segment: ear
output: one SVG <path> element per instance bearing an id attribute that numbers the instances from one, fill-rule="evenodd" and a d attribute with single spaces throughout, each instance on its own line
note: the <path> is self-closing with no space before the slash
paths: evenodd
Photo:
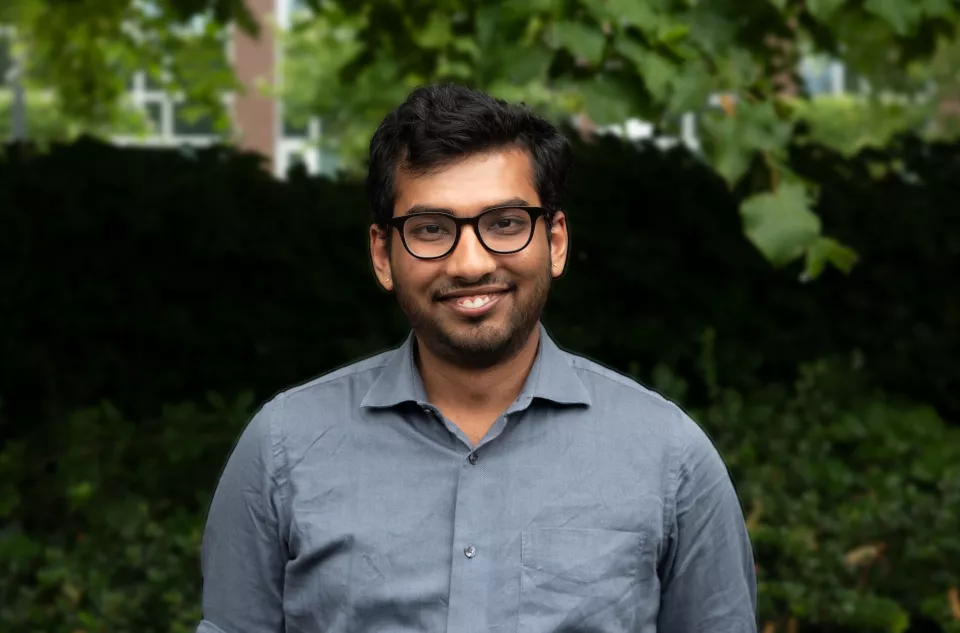
<path id="1" fill-rule="evenodd" d="M 388 291 L 392 291 L 394 287 L 392 277 L 392 271 L 390 263 L 390 256 L 388 244 L 389 236 L 389 229 L 384 230 L 375 224 L 371 224 L 369 231 L 370 247 L 370 251 L 371 259 L 375 275 L 378 281 L 383 288 Z"/>
<path id="2" fill-rule="evenodd" d="M 566 217 L 563 211 L 556 211 L 549 223 L 549 242 L 551 265 L 551 273 L 553 278 L 557 278 L 562 275 L 565 269 L 568 255 L 569 237 Z"/>

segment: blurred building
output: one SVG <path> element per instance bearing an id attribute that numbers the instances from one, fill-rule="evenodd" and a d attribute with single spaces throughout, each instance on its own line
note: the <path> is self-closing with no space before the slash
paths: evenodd
<path id="1" fill-rule="evenodd" d="M 292 12 L 302 7 L 300 0 L 247 0 L 248 6 L 261 23 L 259 38 L 251 38 L 237 29 L 231 29 L 226 54 L 234 67 L 237 77 L 246 88 L 241 94 L 224 94 L 224 100 L 232 116 L 233 131 L 239 147 L 259 152 L 267 158 L 274 173 L 282 178 L 294 164 L 301 164 L 311 173 L 330 173 L 336 169 L 335 157 L 317 147 L 321 132 L 319 119 L 302 126 L 293 126 L 284 114 L 283 103 L 264 94 L 263 86 L 276 86 L 280 76 L 281 52 L 274 31 L 276 27 L 283 29 L 289 26 Z M 111 139 L 118 144 L 157 147 L 208 146 L 222 141 L 210 119 L 195 120 L 186 114 L 188 106 L 182 99 L 163 90 L 142 71 L 130 78 L 129 89 L 132 103 L 144 112 L 151 129 L 149 135 L 117 136 Z M 9 38 L 0 33 L 0 100 L 10 101 L 13 64 Z M 0 130 L 7 128 L 9 122 L 5 120 L 0 123 Z M 28 115 L 26 128 L 29 134 L 30 121 Z M 0 111 L 10 110 L 0 106 Z"/>
<path id="2" fill-rule="evenodd" d="M 261 24 L 259 37 L 253 38 L 236 29 L 231 30 L 227 53 L 239 80 L 246 89 L 242 94 L 224 95 L 233 119 L 233 130 L 240 147 L 258 152 L 268 159 L 274 173 L 282 178 L 294 164 L 302 164 L 309 173 L 329 173 L 336 169 L 336 158 L 316 147 L 321 132 L 319 119 L 304 126 L 293 126 L 284 115 L 283 103 L 264 94 L 262 88 L 266 86 L 278 87 L 280 76 L 281 50 L 274 32 L 275 27 L 282 29 L 289 27 L 292 12 L 300 8 L 300 0 L 247 0 L 248 7 Z M 117 143 L 155 146 L 203 146 L 220 141 L 210 120 L 191 121 L 183 113 L 186 103 L 160 90 L 144 73 L 138 73 L 132 80 L 130 88 L 133 103 L 144 110 L 155 132 L 147 137 L 117 137 Z"/>

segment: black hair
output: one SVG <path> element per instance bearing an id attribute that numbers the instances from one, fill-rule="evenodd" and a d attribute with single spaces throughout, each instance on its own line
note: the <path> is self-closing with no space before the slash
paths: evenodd
<path id="1" fill-rule="evenodd" d="M 476 90 L 454 84 L 422 86 L 412 91 L 401 105 L 385 117 L 372 138 L 370 145 L 367 193 L 372 209 L 374 222 L 382 228 L 393 215 L 395 196 L 395 178 L 398 168 L 414 174 L 424 174 L 478 153 L 513 146 L 523 148 L 531 157 L 534 173 L 534 185 L 540 198 L 540 204 L 551 214 L 561 209 L 572 160 L 570 143 L 558 129 L 523 105 L 511 104 Z"/>

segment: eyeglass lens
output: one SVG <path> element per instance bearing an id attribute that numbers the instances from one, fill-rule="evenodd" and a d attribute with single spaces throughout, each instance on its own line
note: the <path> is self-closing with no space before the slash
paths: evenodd
<path id="1" fill-rule="evenodd" d="M 530 238 L 533 225 L 529 214 L 523 209 L 504 208 L 490 211 L 482 215 L 479 222 L 479 239 L 491 252 L 508 253 L 522 249 Z M 409 218 L 404 227 L 404 238 L 408 248 L 414 256 L 427 258 L 443 256 L 453 248 L 457 235 L 457 225 L 452 218 L 439 214 L 422 214 Z"/>

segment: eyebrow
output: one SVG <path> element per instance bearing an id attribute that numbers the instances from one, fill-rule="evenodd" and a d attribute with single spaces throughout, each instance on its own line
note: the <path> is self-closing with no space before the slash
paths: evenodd
<path id="1" fill-rule="evenodd" d="M 443 207 L 437 207 L 426 204 L 415 204 L 400 215 L 409 215 L 419 213 L 447 213 L 456 215 L 451 209 Z M 514 197 L 491 204 L 483 207 L 480 212 L 495 208 L 517 206 L 530 206 L 529 202 L 519 197 Z"/>

